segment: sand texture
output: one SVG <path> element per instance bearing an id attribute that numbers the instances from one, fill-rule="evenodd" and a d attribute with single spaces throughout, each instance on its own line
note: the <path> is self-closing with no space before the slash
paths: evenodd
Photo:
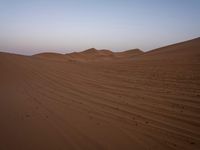
<path id="1" fill-rule="evenodd" d="M 82 52 L 78 52 L 67 54 L 45 53 L 32 56 L 25 56 L 0 52 L 0 150 L 111 150 L 200 150 L 200 38 L 192 40 L 164 47 L 144 53 L 138 49 L 115 53 L 108 50 L 97 50 L 93 48 Z"/>

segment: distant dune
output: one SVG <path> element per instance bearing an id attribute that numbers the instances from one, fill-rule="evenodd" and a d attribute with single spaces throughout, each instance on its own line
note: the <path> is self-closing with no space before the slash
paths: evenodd
<path id="1" fill-rule="evenodd" d="M 115 55 L 117 58 L 132 58 L 132 57 L 140 55 L 144 53 L 144 52 L 139 49 L 133 49 L 129 50 L 121 52 L 116 52 Z"/>
<path id="2" fill-rule="evenodd" d="M 141 50 L 137 49 L 129 50 L 122 52 L 113 52 L 109 50 L 98 50 L 94 48 L 93 48 L 80 52 L 76 52 L 70 53 L 63 55 L 65 54 L 53 53 L 42 53 L 34 55 L 34 57 L 45 59 L 61 61 L 92 61 L 107 60 L 111 60 L 117 58 L 117 59 L 121 59 L 125 58 L 125 59 L 133 57 L 144 53 Z"/>
<path id="3" fill-rule="evenodd" d="M 0 52 L 0 150 L 72 150 L 76 149 L 87 150 L 134 150 L 200 150 L 200 38 L 192 40 L 164 47 L 147 52 L 143 52 L 137 49 L 121 52 L 114 52 L 107 50 L 97 50 L 93 48 L 80 52 L 76 52 L 67 54 L 47 53 L 38 54 L 33 56 L 24 56 Z"/>

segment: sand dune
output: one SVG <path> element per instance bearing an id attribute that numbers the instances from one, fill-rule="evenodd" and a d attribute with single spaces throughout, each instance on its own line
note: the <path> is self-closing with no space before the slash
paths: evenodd
<path id="1" fill-rule="evenodd" d="M 94 48 L 92 48 L 81 52 L 77 52 L 68 54 L 65 55 L 69 57 L 73 60 L 76 61 L 96 61 L 101 60 L 110 59 L 114 57 L 114 53 L 112 51 L 106 50 L 97 50 Z"/>
<path id="2" fill-rule="evenodd" d="M 144 52 L 139 49 L 132 49 L 130 50 L 129 50 L 121 52 L 116 52 L 115 55 L 117 58 L 130 58 L 140 55 L 142 55 Z"/>
<path id="3" fill-rule="evenodd" d="M 80 52 L 74 52 L 70 53 L 63 55 L 65 54 L 53 53 L 42 53 L 34 55 L 35 58 L 45 59 L 57 61 L 79 61 L 83 62 L 88 61 L 100 61 L 105 60 L 122 59 L 126 59 L 143 54 L 143 52 L 142 51 L 138 49 L 134 49 L 121 52 L 113 52 L 109 50 L 98 50 L 94 48 L 93 48 Z"/>
<path id="4" fill-rule="evenodd" d="M 0 149 L 3 150 L 41 150 L 70 150 L 77 149 L 92 150 L 96 149 L 117 150 L 151 150 L 168 150 L 172 149 L 183 150 L 200 150 L 200 38 L 192 40 L 180 43 L 143 53 L 138 50 L 137 55 L 133 55 L 132 51 L 116 54 L 108 50 L 98 51 L 95 49 L 90 49 L 86 51 L 64 55 L 48 53 L 32 56 L 24 56 L 4 53 L 0 53 L 0 118 Z M 84 63 L 73 61 L 67 60 L 84 60 Z M 105 62 L 105 58 L 110 60 Z"/>
<path id="5" fill-rule="evenodd" d="M 41 59 L 51 60 L 56 61 L 66 61 L 66 62 L 70 61 L 70 58 L 64 55 L 65 54 L 53 53 L 41 53 L 39 54 L 33 55 L 33 57 Z"/>

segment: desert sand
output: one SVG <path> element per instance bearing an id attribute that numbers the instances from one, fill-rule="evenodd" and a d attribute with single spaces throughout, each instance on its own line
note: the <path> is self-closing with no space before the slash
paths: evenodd
<path id="1" fill-rule="evenodd" d="M 68 54 L 44 53 L 31 56 L 25 56 L 0 52 L 0 150 L 97 150 L 171 150 L 200 150 L 200 38 L 192 40 L 164 47 L 147 52 L 143 52 L 138 49 L 115 53 L 108 50 L 97 50 L 93 48 L 82 52 L 76 52 Z"/>

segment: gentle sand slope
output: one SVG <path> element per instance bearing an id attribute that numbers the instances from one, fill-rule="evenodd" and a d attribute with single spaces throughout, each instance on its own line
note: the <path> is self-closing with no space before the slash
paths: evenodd
<path id="1" fill-rule="evenodd" d="M 99 61 L 65 61 L 65 56 L 51 53 L 43 57 L 30 56 L 32 57 L 4 53 L 0 53 L 0 149 L 3 150 L 70 150 L 77 149 L 92 150 L 96 149 L 121 150 L 147 150 L 168 150 L 172 149 L 183 150 L 200 150 L 200 38 L 171 46 L 166 47 L 132 57 L 130 54 L 123 54 L 123 59 L 117 59 L 111 51 L 103 51 L 107 59 L 99 59 Z M 93 49 L 82 54 L 86 60 L 97 57 L 102 57 Z"/>

